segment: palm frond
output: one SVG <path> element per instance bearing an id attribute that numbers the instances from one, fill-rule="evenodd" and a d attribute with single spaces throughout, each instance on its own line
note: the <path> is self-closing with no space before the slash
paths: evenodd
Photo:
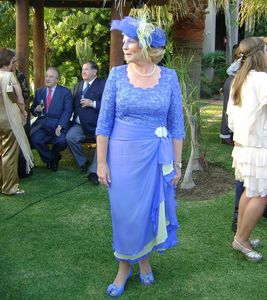
<path id="1" fill-rule="evenodd" d="M 156 4 L 156 5 L 149 1 L 141 7 L 135 9 L 131 9 L 131 14 L 133 17 L 136 16 L 138 10 L 144 9 L 144 7 L 146 7 L 145 9 L 151 11 L 151 15 L 155 17 L 159 21 L 156 23 L 160 26 L 164 27 L 166 23 L 171 18 L 167 15 L 169 14 L 173 14 L 178 18 L 176 19 L 181 19 L 185 18 L 189 11 L 189 8 L 188 3 L 191 1 L 185 0 L 163 0 L 161 5 Z M 122 8 L 125 6 L 126 0 L 115 0 L 115 6 L 116 8 L 120 13 L 122 16 Z M 163 19 L 166 17 L 168 19 Z"/>
<path id="2" fill-rule="evenodd" d="M 135 17 L 137 13 L 136 11 L 144 8 L 150 11 L 152 16 L 156 19 L 159 26 L 165 27 L 168 22 L 167 18 L 169 14 L 173 14 L 178 20 L 185 18 L 188 14 L 190 10 L 190 6 L 198 6 L 200 1 L 198 0 L 166 0 L 162 1 L 162 5 L 153 5 L 153 0 L 147 2 L 147 5 L 145 5 L 141 8 L 131 10 L 131 15 Z M 234 4 L 238 1 L 241 3 L 240 8 L 240 17 L 239 22 L 241 26 L 243 24 L 252 17 L 257 20 L 261 17 L 267 18 L 267 2 L 266 0 L 212 0 L 215 5 L 218 9 L 224 9 L 227 4 Z M 126 3 L 126 0 L 115 0 L 115 7 L 121 12 Z"/>
<path id="3" fill-rule="evenodd" d="M 265 18 L 267 21 L 267 1 L 265 0 L 243 0 L 241 4 L 240 13 L 240 23 L 241 25 L 245 23 L 245 21 L 249 20 L 251 18 L 255 18 L 255 20 L 257 20 L 261 17 Z"/>
<path id="4" fill-rule="evenodd" d="M 225 6 L 226 2 L 229 2 L 229 0 L 212 0 L 213 4 L 215 5 L 217 9 L 223 9 Z M 234 0 L 231 2 L 236 1 Z"/>
<path id="5" fill-rule="evenodd" d="M 250 20 L 252 18 L 256 20 L 257 20 L 261 17 L 264 17 L 267 21 L 267 1 L 265 0 L 241 0 L 243 1 L 237 0 L 212 0 L 217 9 L 224 9 L 227 3 L 228 4 L 233 4 L 237 3 L 237 5 L 240 1 L 240 17 L 238 21 L 241 27 L 245 22 Z"/>
<path id="6" fill-rule="evenodd" d="M 89 60 L 91 60 L 96 61 L 96 57 L 91 46 L 91 42 L 89 41 L 87 37 L 83 40 L 85 41 L 78 41 L 76 45 L 76 55 L 78 59 L 81 66 L 86 62 Z"/>
<path id="7" fill-rule="evenodd" d="M 169 4 L 167 5 L 171 8 L 170 9 L 179 21 L 179 19 L 184 19 L 189 12 L 189 3 L 192 1 L 184 0 L 169 0 Z"/>
<path id="8" fill-rule="evenodd" d="M 149 20 L 156 24 L 160 27 L 165 29 L 171 27 L 173 23 L 173 19 L 172 14 L 170 11 L 170 9 L 167 5 L 159 6 L 153 6 L 149 7 L 145 4 L 142 8 L 136 9 L 131 9 L 129 16 L 130 14 L 130 16 L 138 18 L 144 14 L 148 16 Z"/>

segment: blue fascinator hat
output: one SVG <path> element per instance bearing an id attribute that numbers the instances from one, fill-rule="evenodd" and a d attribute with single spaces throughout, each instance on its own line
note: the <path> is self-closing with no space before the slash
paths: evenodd
<path id="1" fill-rule="evenodd" d="M 128 16 L 120 20 L 113 20 L 111 26 L 110 31 L 115 30 L 121 31 L 123 35 L 125 35 L 139 42 L 139 47 L 144 48 L 150 47 L 153 48 L 163 48 L 166 44 L 166 36 L 165 31 L 160 28 L 156 27 L 151 23 L 146 22 L 146 19 L 136 19 L 132 17 Z"/>

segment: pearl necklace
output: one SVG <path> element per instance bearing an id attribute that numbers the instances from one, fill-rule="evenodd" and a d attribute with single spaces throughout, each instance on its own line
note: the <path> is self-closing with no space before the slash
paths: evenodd
<path id="1" fill-rule="evenodd" d="M 153 64 L 153 69 L 149 74 L 145 74 L 141 73 L 135 69 L 134 65 L 132 65 L 132 68 L 135 73 L 139 75 L 144 77 L 148 77 L 154 74 L 154 73 L 156 69 L 156 65 L 154 64 Z"/>

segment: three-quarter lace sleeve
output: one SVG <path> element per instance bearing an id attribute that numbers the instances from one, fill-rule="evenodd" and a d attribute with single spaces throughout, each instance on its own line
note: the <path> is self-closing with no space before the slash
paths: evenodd
<path id="1" fill-rule="evenodd" d="M 180 87 L 177 76 L 175 71 L 173 69 L 173 76 L 171 98 L 170 106 L 169 108 L 167 120 L 167 125 L 169 130 L 173 137 L 174 138 L 179 139 L 183 139 L 185 135 L 184 126 L 183 108 L 182 105 L 182 96 Z"/>
<path id="2" fill-rule="evenodd" d="M 105 85 L 105 88 L 102 97 L 101 106 L 97 124 L 96 133 L 96 135 L 109 136 L 110 136 L 112 131 L 115 117 L 116 103 L 116 68 L 112 68 L 109 75 Z"/>

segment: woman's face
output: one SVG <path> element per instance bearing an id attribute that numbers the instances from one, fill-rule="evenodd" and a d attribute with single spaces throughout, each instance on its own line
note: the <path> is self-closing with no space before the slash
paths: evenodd
<path id="1" fill-rule="evenodd" d="M 133 62 L 134 63 L 138 61 L 143 57 L 142 53 L 142 49 L 139 46 L 137 41 L 125 35 L 124 34 L 123 41 L 123 47 L 122 47 L 124 54 L 124 58 L 127 63 Z"/>

